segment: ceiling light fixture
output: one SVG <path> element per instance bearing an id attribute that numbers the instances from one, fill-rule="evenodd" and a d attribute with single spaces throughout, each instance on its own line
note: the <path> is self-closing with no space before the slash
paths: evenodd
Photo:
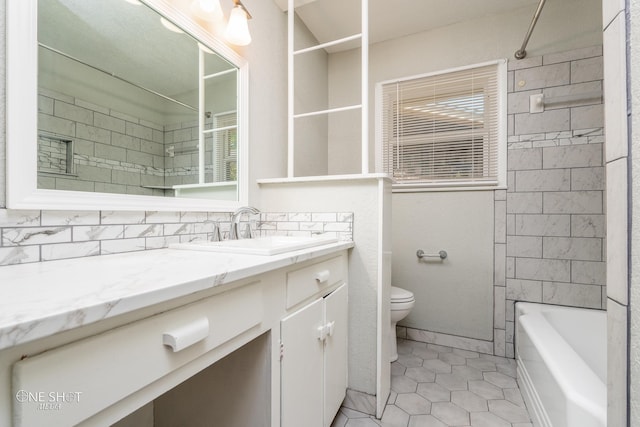
<path id="1" fill-rule="evenodd" d="M 251 37 L 248 26 L 248 19 L 252 18 L 250 14 L 240 0 L 234 0 L 235 5 L 231 11 L 228 24 L 225 33 L 225 38 L 232 44 L 243 46 L 248 45 L 251 41 Z"/>
<path id="2" fill-rule="evenodd" d="M 230 13 L 229 19 L 223 34 L 225 38 L 229 43 L 241 46 L 248 45 L 251 41 L 251 37 L 248 26 L 248 19 L 252 19 L 251 15 L 240 0 L 234 0 L 234 6 Z M 224 26 L 224 16 L 223 11 L 220 5 L 220 0 L 192 0 L 191 5 L 191 10 L 193 15 L 203 20 L 210 21 L 215 25 L 219 25 Z"/>
<path id="3" fill-rule="evenodd" d="M 219 0 L 193 0 L 191 4 L 191 11 L 199 18 L 207 21 L 222 22 L 224 17 L 223 11 L 220 5 Z"/>

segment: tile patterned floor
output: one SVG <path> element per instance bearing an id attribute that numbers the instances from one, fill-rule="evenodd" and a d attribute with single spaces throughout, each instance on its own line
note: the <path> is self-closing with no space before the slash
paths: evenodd
<path id="1" fill-rule="evenodd" d="M 516 366 L 514 360 L 408 340 L 398 339 L 398 360 L 392 363 L 391 393 L 382 419 L 378 420 L 368 415 L 342 407 L 331 427 L 455 427 L 459 426 L 482 427 L 533 427 L 516 382 Z"/>

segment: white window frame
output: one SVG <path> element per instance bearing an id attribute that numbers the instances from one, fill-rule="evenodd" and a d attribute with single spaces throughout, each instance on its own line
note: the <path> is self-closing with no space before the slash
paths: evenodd
<path id="1" fill-rule="evenodd" d="M 416 75 L 378 82 L 375 89 L 375 127 L 376 159 L 376 172 L 386 173 L 383 164 L 383 114 L 383 86 L 409 80 L 418 79 L 493 65 L 497 65 L 497 109 L 498 119 L 497 160 L 498 161 L 497 180 L 493 181 L 474 181 L 460 180 L 444 182 L 440 181 L 400 182 L 393 181 L 393 192 L 440 191 L 463 190 L 472 189 L 476 190 L 485 189 L 507 189 L 507 171 L 506 166 L 507 158 L 507 59 L 500 59 L 476 64 Z"/>

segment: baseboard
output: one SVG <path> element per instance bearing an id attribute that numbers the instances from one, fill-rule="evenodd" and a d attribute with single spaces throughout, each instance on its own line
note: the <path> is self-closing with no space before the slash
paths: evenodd
<path id="1" fill-rule="evenodd" d="M 433 344 L 439 345 L 493 355 L 494 353 L 494 345 L 492 341 L 487 341 L 451 335 L 407 327 L 403 327 L 406 331 L 406 339 Z"/>
<path id="2" fill-rule="evenodd" d="M 370 415 L 375 416 L 376 414 L 376 396 L 362 392 L 351 389 L 347 389 L 345 398 L 342 405 L 347 408 Z"/>

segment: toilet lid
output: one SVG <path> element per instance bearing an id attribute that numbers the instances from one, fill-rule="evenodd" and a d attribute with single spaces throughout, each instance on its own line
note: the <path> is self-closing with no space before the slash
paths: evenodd
<path id="1" fill-rule="evenodd" d="M 407 290 L 398 287 L 392 286 L 391 289 L 391 301 L 398 302 L 402 302 L 413 301 L 414 297 L 413 293 Z"/>

